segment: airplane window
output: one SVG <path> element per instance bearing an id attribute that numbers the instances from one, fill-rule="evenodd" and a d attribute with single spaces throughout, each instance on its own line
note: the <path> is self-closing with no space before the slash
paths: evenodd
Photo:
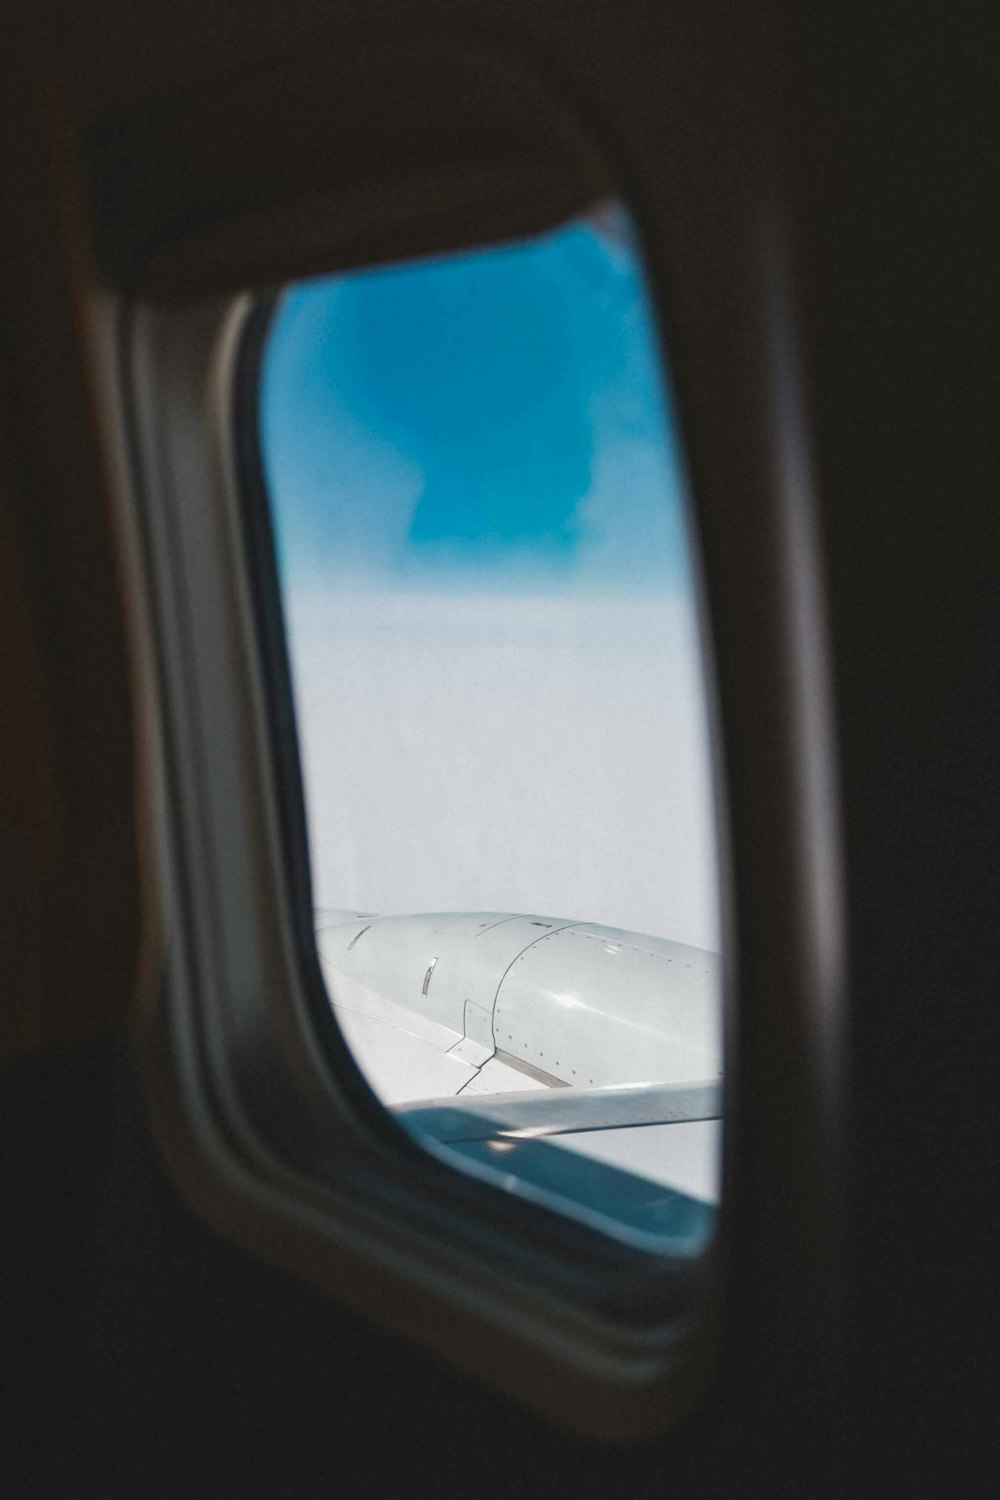
<path id="1" fill-rule="evenodd" d="M 436 1156 L 654 1253 L 699 1254 L 711 1233 L 718 1191 L 721 1045 L 719 926 L 710 751 L 682 457 L 633 228 L 619 204 L 604 204 L 557 230 L 515 243 L 290 284 L 276 302 L 259 373 L 260 444 L 282 588 L 307 813 L 318 950 L 335 1018 L 375 1094 Z"/>

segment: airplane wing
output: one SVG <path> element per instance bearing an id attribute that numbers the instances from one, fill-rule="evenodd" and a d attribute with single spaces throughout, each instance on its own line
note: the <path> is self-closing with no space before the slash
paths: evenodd
<path id="1" fill-rule="evenodd" d="M 578 1215 L 641 1240 L 652 1237 L 660 1248 L 703 1245 L 718 1196 L 720 1129 L 720 1020 L 718 955 L 686 945 L 584 922 L 522 914 L 464 913 L 379 917 L 367 913 L 318 913 L 317 942 L 335 1016 L 369 1084 L 402 1124 L 443 1155 L 459 1156 L 466 1168 L 502 1178 L 513 1191 L 571 1204 Z"/>

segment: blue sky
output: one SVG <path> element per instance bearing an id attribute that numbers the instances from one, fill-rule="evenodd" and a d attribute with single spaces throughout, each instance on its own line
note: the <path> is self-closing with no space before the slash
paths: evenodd
<path id="1" fill-rule="evenodd" d="M 674 429 L 667 409 L 639 262 L 623 215 L 607 210 L 528 242 L 298 284 L 283 297 L 269 337 L 261 390 L 263 449 L 286 585 L 531 592 L 675 592 L 687 584 L 687 551 Z"/>

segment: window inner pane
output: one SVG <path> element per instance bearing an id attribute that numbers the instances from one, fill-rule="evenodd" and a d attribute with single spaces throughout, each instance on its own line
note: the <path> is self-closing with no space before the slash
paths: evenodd
<path id="1" fill-rule="evenodd" d="M 374 1091 L 430 1149 L 468 1170 L 658 1252 L 696 1254 L 710 1233 L 717 1193 L 721 1040 L 717 877 L 707 718 L 682 461 L 635 237 L 621 206 L 607 203 L 558 230 L 520 243 L 289 285 L 273 318 L 261 371 L 260 419 L 295 693 L 320 955 L 336 1017 Z"/>

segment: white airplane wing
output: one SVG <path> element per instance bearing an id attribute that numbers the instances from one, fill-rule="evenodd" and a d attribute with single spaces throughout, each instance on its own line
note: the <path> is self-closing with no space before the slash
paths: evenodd
<path id="1" fill-rule="evenodd" d="M 503 912 L 378 917 L 357 913 L 321 913 L 316 937 L 335 1016 L 372 1089 L 405 1126 L 434 1148 L 532 1197 L 557 1198 L 580 1216 L 641 1241 L 683 1249 L 704 1244 L 717 1196 L 721 1130 L 719 956 L 690 946 L 583 922 Z"/>

